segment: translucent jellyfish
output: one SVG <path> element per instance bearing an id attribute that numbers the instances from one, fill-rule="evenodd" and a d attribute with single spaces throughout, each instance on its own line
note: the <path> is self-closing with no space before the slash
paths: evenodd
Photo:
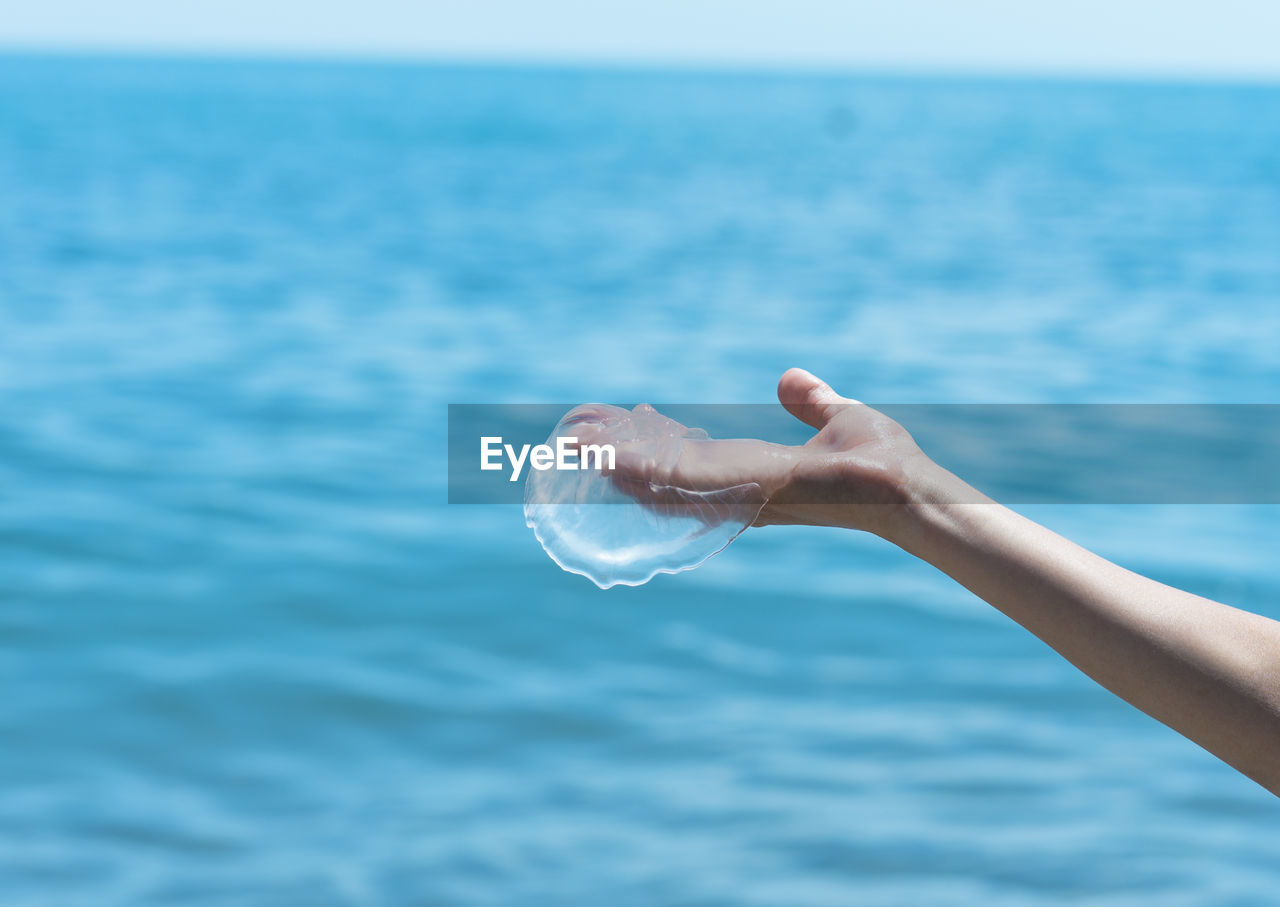
<path id="1" fill-rule="evenodd" d="M 705 430 L 688 428 L 643 404 L 630 411 L 614 406 L 588 404 L 571 409 L 559 422 L 546 443 L 555 449 L 558 437 L 577 437 L 579 444 L 614 445 L 620 469 L 594 468 L 596 461 L 587 455 L 581 469 L 530 470 L 526 479 L 524 506 L 526 521 L 549 556 L 564 570 L 586 576 L 603 589 L 616 585 L 642 585 L 658 574 L 692 570 L 726 547 L 754 522 L 766 500 L 760 485 L 752 483 L 717 489 L 682 488 L 671 476 L 685 446 L 710 442 Z M 654 478 L 637 480 L 637 474 Z"/>

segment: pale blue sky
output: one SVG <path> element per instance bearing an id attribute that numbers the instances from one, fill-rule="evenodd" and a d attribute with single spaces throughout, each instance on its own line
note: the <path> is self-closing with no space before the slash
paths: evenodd
<path id="1" fill-rule="evenodd" d="M 0 19 L 0 46 L 22 48 L 73 48 L 451 58 L 884 68 L 1280 78 L 1280 0 L 885 0 L 787 0 L 773 3 L 748 0 L 340 0 L 36 0 L 10 4 Z"/>

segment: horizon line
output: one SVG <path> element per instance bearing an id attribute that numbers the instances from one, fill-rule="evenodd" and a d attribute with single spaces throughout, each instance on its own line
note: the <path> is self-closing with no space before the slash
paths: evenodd
<path id="1" fill-rule="evenodd" d="M 457 52 L 237 45 L 211 46 L 144 44 L 8 43 L 0 39 L 0 62 L 7 58 L 52 58 L 222 63 L 319 64 L 368 66 L 493 68 L 721 75 L 795 76 L 906 79 L 954 79 L 964 81 L 1026 81 L 1262 87 L 1280 87 L 1280 71 L 1215 69 L 1117 68 L 1062 65 L 1044 66 L 990 65 L 956 61 L 935 63 L 837 60 L 806 61 L 757 58 L 703 58 L 652 55 L 604 56 L 565 54 L 502 54 L 471 51 Z"/>

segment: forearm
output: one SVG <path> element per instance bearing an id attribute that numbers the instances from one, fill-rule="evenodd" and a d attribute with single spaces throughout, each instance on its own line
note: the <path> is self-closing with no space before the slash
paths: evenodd
<path id="1" fill-rule="evenodd" d="M 982 497 L 944 470 L 935 467 L 913 477 L 903 505 L 882 535 L 938 568 L 1036 635 L 1100 684 L 1197 743 L 1280 796 L 1280 623 L 1158 583 L 1113 564 L 994 502 L 970 503 Z"/>

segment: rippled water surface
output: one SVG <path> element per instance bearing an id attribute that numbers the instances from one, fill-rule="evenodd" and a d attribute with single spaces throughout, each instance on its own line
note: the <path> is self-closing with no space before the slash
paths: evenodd
<path id="1" fill-rule="evenodd" d="M 1092 685 L 1032 638 L 927 567 L 872 538 L 800 528 L 752 531 L 697 572 L 605 592 L 554 567 L 525 527 L 519 506 L 446 506 L 443 480 L 447 402 L 629 401 L 766 402 L 782 369 L 803 364 L 854 397 L 881 402 L 1276 402 L 1280 365 L 1280 89 L 1113 85 L 383 66 L 8 58 L 0 62 L 0 900 L 24 904 L 1137 904 L 1263 903 L 1280 883 L 1275 799 L 1175 734 Z M 1280 617 L 1277 507 L 1063 505 L 1027 511 L 1110 558 L 1194 591 Z"/>

